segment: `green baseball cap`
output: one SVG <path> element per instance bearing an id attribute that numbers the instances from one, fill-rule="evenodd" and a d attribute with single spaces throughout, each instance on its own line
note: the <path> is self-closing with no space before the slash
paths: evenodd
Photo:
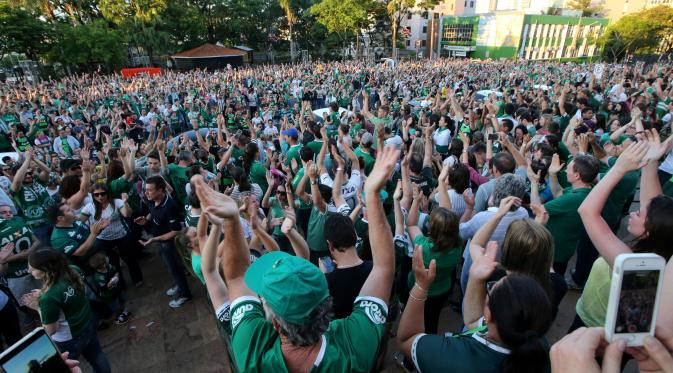
<path id="1" fill-rule="evenodd" d="M 276 251 L 264 255 L 254 262 L 247 270 L 244 278 L 247 286 L 264 299 L 277 316 L 290 323 L 300 325 L 310 322 L 309 316 L 313 309 L 329 296 L 328 286 L 324 275 L 316 266 L 304 259 L 280 251 Z"/>

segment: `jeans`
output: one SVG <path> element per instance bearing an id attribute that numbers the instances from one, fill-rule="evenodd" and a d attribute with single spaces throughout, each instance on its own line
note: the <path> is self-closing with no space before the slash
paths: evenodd
<path id="1" fill-rule="evenodd" d="M 110 259 L 110 263 L 120 269 L 120 258 L 127 265 L 132 282 L 135 284 L 143 280 L 143 276 L 137 257 L 135 250 L 135 245 L 131 239 L 132 237 L 130 233 L 127 233 L 127 235 L 119 239 L 113 240 L 96 240 L 96 245 L 104 250 L 106 254 Z"/>
<path id="2" fill-rule="evenodd" d="M 96 318 L 92 317 L 86 327 L 79 336 L 73 338 L 72 340 L 64 342 L 55 342 L 61 352 L 69 351 L 69 359 L 77 360 L 81 354 L 85 357 L 96 373 L 107 373 L 112 371 L 107 357 L 102 350 L 98 339 L 96 330 L 97 322 Z"/>
<path id="3" fill-rule="evenodd" d="M 174 282 L 178 287 L 180 297 L 192 298 L 192 295 L 188 286 L 184 271 L 184 268 L 181 260 L 178 254 L 177 250 L 172 241 L 160 241 L 160 255 Z"/>

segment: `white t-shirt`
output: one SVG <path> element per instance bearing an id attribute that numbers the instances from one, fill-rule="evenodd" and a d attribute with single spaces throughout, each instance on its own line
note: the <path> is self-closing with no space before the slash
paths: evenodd
<path id="1" fill-rule="evenodd" d="M 110 223 L 97 237 L 98 239 L 105 240 L 113 240 L 123 238 L 127 233 L 126 227 L 122 220 L 123 218 L 120 211 L 124 204 L 120 199 L 115 199 L 110 203 L 108 204 L 107 208 L 102 211 L 99 219 L 95 219 L 95 207 L 93 202 L 88 204 L 82 209 L 81 214 L 88 217 L 87 223 L 90 227 L 98 221 L 104 219 L 110 219 Z"/>

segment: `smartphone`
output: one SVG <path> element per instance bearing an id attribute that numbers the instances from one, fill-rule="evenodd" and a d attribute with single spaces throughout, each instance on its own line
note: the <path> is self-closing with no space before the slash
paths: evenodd
<path id="1" fill-rule="evenodd" d="M 610 342 L 620 339 L 624 339 L 628 346 L 643 346 L 643 337 L 647 335 L 654 336 L 657 315 L 666 262 L 660 255 L 648 253 L 646 254 L 620 254 L 615 260 L 613 270 L 605 329 L 606 340 Z"/>
<path id="2" fill-rule="evenodd" d="M 328 273 L 329 273 L 335 270 L 335 265 L 331 257 L 329 256 L 324 256 L 319 258 L 320 262 L 321 261 L 327 272 Z"/>
<path id="3" fill-rule="evenodd" d="M 488 135 L 488 140 L 494 141 L 498 141 L 499 139 L 499 134 L 495 133 L 493 133 Z"/>
<path id="4" fill-rule="evenodd" d="M 55 345 L 44 329 L 41 327 L 35 329 L 0 355 L 0 365 L 2 372 L 8 373 L 19 372 L 69 373 L 70 370 L 61 357 L 60 353 Z"/>

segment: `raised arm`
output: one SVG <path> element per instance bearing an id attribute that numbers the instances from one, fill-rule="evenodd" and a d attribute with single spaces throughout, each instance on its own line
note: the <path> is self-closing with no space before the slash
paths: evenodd
<path id="1" fill-rule="evenodd" d="M 563 194 L 563 190 L 559 182 L 558 177 L 558 173 L 563 169 L 564 165 L 560 161 L 559 154 L 555 153 L 552 158 L 552 162 L 548 169 L 549 173 L 550 187 L 552 193 L 555 199 Z"/>
<path id="2" fill-rule="evenodd" d="M 246 197 L 246 210 L 251 228 L 254 234 L 264 246 L 267 251 L 279 251 L 280 249 L 279 245 L 274 239 L 266 230 L 265 224 L 261 224 L 257 215 L 259 207 L 256 197 L 251 195 Z"/>
<path id="3" fill-rule="evenodd" d="M 229 301 L 229 293 L 226 285 L 219 273 L 217 269 L 217 252 L 223 224 L 224 220 L 204 211 L 201 215 L 197 228 L 199 236 L 205 236 L 209 220 L 212 224 L 211 230 L 201 248 L 201 268 L 206 284 L 207 289 L 213 305 L 216 309 Z M 201 219 L 205 220 L 202 225 Z M 204 229 L 200 229 L 203 225 Z"/>
<path id="4" fill-rule="evenodd" d="M 311 195 L 312 201 L 314 205 L 321 213 L 325 213 L 327 210 L 327 202 L 323 200 L 323 199 L 318 186 L 318 166 L 309 161 L 307 164 L 306 174 L 307 174 L 310 180 L 311 186 Z"/>
<path id="5" fill-rule="evenodd" d="M 332 158 L 337 162 L 337 167 L 333 184 L 332 191 L 332 196 L 335 206 L 339 207 L 346 204 L 342 194 L 342 186 L 344 178 L 344 174 L 345 162 L 338 153 L 335 146 L 332 150 Z"/>
<path id="6" fill-rule="evenodd" d="M 447 209 L 448 210 L 452 210 L 452 204 L 448 194 L 448 190 L 449 186 L 447 185 L 449 173 L 449 165 L 446 163 L 443 167 L 438 179 L 438 188 L 439 206 Z"/>
<path id="7" fill-rule="evenodd" d="M 235 201 L 229 197 L 215 191 L 207 185 L 207 184 L 201 175 L 195 175 L 191 181 L 194 186 L 204 211 L 213 215 L 224 219 L 223 230 L 224 234 L 227 238 L 220 243 L 221 250 L 221 263 L 226 282 L 230 291 L 230 296 L 232 300 L 243 296 L 254 295 L 245 283 L 244 278 L 245 273 L 250 264 L 250 252 L 240 224 L 238 207 Z"/>
<path id="8" fill-rule="evenodd" d="M 631 252 L 630 248 L 615 235 L 601 215 L 604 206 L 610 194 L 614 188 L 624 176 L 625 174 L 642 166 L 642 163 L 648 151 L 648 142 L 644 141 L 631 144 L 627 149 L 623 151 L 615 164 L 610 170 L 591 191 L 579 208 L 578 211 L 588 235 L 594 245 L 603 258 L 612 266 L 616 257 L 620 254 Z"/>
<path id="9" fill-rule="evenodd" d="M 281 230 L 286 236 L 290 242 L 296 256 L 309 260 L 310 254 L 309 248 L 307 243 L 300 233 L 299 233 L 295 227 L 296 217 L 294 210 L 289 207 L 285 209 L 285 219 L 281 226 Z"/>
<path id="10" fill-rule="evenodd" d="M 373 261 L 373 267 L 360 292 L 361 296 L 371 296 L 387 302 L 390 295 L 394 273 L 395 259 L 393 247 L 392 232 L 385 216 L 382 202 L 380 198 L 379 191 L 383 188 L 393 172 L 401 152 L 393 147 L 379 148 L 375 166 L 368 178 L 365 186 L 367 210 L 369 223 L 368 227 Z"/>
<path id="11" fill-rule="evenodd" d="M 504 216 L 508 213 L 513 206 L 520 206 L 521 202 L 521 198 L 510 196 L 501 200 L 500 205 L 495 215 L 492 217 L 481 227 L 477 231 L 470 242 L 470 248 L 469 246 L 470 255 L 473 260 L 484 254 L 487 243 Z"/>
<path id="12" fill-rule="evenodd" d="M 430 167 L 432 164 L 432 157 L 434 144 L 432 136 L 433 126 L 427 126 L 424 131 L 425 139 L 424 148 L 423 167 Z"/>
<path id="13" fill-rule="evenodd" d="M 30 164 L 34 157 L 34 152 L 32 148 L 28 150 L 28 151 L 22 164 L 16 172 L 12 181 L 11 188 L 12 192 L 18 192 L 21 187 Z"/>

